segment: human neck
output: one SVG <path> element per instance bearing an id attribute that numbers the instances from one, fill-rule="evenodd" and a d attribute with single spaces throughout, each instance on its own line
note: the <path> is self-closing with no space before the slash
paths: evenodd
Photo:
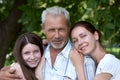
<path id="1" fill-rule="evenodd" d="M 98 65 L 100 61 L 104 56 L 105 56 L 106 52 L 101 45 L 99 47 L 98 45 L 94 51 L 91 56 L 95 61 Z"/>
<path id="2" fill-rule="evenodd" d="M 59 49 L 56 49 L 52 47 L 50 47 L 50 54 L 52 67 L 53 67 L 54 64 L 56 60 L 57 55 L 63 50 L 63 48 Z"/>
<path id="3" fill-rule="evenodd" d="M 51 45 L 50 47 L 50 51 L 53 53 L 59 53 L 64 49 L 62 48 L 58 48 L 60 49 L 53 48 Z"/>

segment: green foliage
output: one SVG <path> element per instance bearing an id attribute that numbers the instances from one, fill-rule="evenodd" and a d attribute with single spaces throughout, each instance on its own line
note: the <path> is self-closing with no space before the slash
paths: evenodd
<path id="1" fill-rule="evenodd" d="M 23 32 L 30 31 L 35 31 L 33 30 L 38 31 L 40 31 L 40 21 L 41 9 L 37 8 L 34 3 L 33 0 L 29 0 L 31 1 L 27 4 L 29 5 L 26 5 L 20 6 L 20 8 L 23 12 L 23 14 L 20 20 L 18 21 L 21 23 L 25 26 L 25 29 L 24 27 Z"/>
<path id="2" fill-rule="evenodd" d="M 3 0 L 3 3 L 0 3 L 0 19 L 2 20 L 6 19 L 9 15 L 9 13 L 11 9 L 13 6 L 14 0 Z"/>
<path id="3" fill-rule="evenodd" d="M 5 66 L 6 66 L 10 65 L 15 62 L 14 59 L 13 55 L 14 54 L 10 53 L 6 56 L 7 61 L 6 59 Z"/>
<path id="4" fill-rule="evenodd" d="M 105 47 L 107 47 L 110 49 L 117 48 L 115 47 L 116 45 L 118 49 L 119 47 L 120 49 L 120 35 L 119 37 L 120 31 L 120 1 L 118 0 L 27 0 L 27 5 L 23 5 L 18 8 L 23 11 L 22 16 L 19 20 L 18 22 L 22 24 L 24 26 L 21 33 L 28 31 L 37 33 L 38 34 L 41 36 L 43 36 L 40 25 L 41 23 L 41 14 L 44 9 L 53 6 L 60 6 L 65 8 L 70 12 L 71 24 L 72 27 L 73 23 L 79 20 L 85 20 L 90 22 L 94 24 L 96 28 L 100 30 L 102 34 L 102 41 Z M 14 0 L 4 0 L 4 3 L 0 5 L 0 18 L 4 19 L 8 17 L 10 9 L 11 9 L 13 4 Z M 120 51 L 119 51 L 115 53 L 117 53 L 117 56 L 120 56 Z M 110 51 L 114 54 L 115 51 Z M 115 50 L 117 51 L 117 49 L 113 49 Z"/>

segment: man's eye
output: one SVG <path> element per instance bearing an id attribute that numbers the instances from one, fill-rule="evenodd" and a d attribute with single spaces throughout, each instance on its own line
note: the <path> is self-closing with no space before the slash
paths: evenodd
<path id="1" fill-rule="evenodd" d="M 53 32 L 54 30 L 55 29 L 50 29 L 49 32 Z"/>
<path id="2" fill-rule="evenodd" d="M 58 30 L 60 31 L 64 31 L 66 30 L 62 28 L 60 29 Z"/>

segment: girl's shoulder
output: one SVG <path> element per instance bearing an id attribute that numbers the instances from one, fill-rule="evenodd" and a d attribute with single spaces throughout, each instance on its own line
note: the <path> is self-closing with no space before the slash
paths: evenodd
<path id="1" fill-rule="evenodd" d="M 12 63 L 10 69 L 21 70 L 20 64 L 16 62 L 14 63 Z"/>
<path id="2" fill-rule="evenodd" d="M 21 80 L 25 80 L 25 78 L 22 70 L 19 63 L 17 62 L 16 62 L 12 64 L 11 65 L 10 69 L 15 70 L 15 74 L 19 75 L 20 76 L 24 78 Z"/>

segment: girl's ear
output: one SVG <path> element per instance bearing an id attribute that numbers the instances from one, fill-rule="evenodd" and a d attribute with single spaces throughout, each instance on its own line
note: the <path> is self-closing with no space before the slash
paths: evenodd
<path id="1" fill-rule="evenodd" d="M 99 40 L 99 35 L 97 31 L 95 31 L 94 36 L 96 40 Z"/>

